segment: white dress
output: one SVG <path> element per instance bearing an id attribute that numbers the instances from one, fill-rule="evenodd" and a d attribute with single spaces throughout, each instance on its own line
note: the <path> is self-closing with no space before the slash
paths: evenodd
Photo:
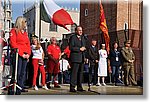
<path id="1" fill-rule="evenodd" d="M 99 57 L 98 70 L 98 76 L 107 76 L 107 54 L 106 50 L 101 50 L 103 49 L 99 50 Z"/>

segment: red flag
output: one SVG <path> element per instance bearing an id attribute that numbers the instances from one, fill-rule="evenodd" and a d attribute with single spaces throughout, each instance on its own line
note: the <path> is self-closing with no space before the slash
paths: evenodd
<path id="1" fill-rule="evenodd" d="M 48 16 L 52 18 L 52 20 L 54 23 L 55 24 L 60 26 L 68 30 L 69 32 L 69 30 L 66 26 L 66 25 L 70 25 L 74 24 L 74 23 L 71 17 L 68 12 L 67 12 L 56 4 L 53 0 L 43 0 L 43 4 L 47 14 L 48 14 Z"/>
<path id="2" fill-rule="evenodd" d="M 110 49 L 109 45 L 110 39 L 108 32 L 107 23 L 106 25 L 106 20 L 103 7 L 100 1 L 100 28 L 102 31 L 103 32 L 106 45 L 106 49 L 109 54 Z"/>

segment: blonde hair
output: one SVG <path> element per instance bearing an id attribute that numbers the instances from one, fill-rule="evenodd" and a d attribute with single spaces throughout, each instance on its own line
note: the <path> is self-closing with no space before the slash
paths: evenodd
<path id="1" fill-rule="evenodd" d="M 17 31 L 18 32 L 25 29 L 26 25 L 25 22 L 26 24 L 26 18 L 22 16 L 18 16 L 20 17 L 17 17 L 15 24 L 15 27 Z"/>
<path id="2" fill-rule="evenodd" d="M 37 38 L 36 37 L 32 37 L 32 44 L 34 39 L 35 40 L 36 39 L 37 40 L 37 44 L 35 48 L 35 50 L 36 50 L 40 49 L 41 45 Z"/>

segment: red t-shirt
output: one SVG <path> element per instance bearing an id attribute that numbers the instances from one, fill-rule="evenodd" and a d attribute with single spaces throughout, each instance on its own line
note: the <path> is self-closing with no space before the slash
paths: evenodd
<path id="1" fill-rule="evenodd" d="M 12 48 L 18 48 L 19 52 L 17 53 L 21 56 L 23 56 L 24 53 L 26 53 L 30 55 L 31 53 L 30 43 L 27 32 L 21 33 L 23 32 L 18 31 L 20 32 L 17 33 L 14 27 L 10 32 L 10 44 Z"/>
<path id="2" fill-rule="evenodd" d="M 48 54 L 49 54 L 55 59 L 59 59 L 61 51 L 59 46 L 51 44 L 51 45 L 48 46 L 47 50 Z"/>

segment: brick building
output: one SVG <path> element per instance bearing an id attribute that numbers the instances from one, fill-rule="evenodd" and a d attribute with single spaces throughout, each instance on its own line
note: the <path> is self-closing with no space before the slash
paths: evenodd
<path id="1" fill-rule="evenodd" d="M 143 19 L 143 1 L 139 0 L 121 0 L 123 1 L 117 0 L 101 0 L 104 9 L 106 20 L 110 38 L 110 44 L 115 41 L 118 41 L 120 47 L 123 47 L 124 43 L 125 40 L 129 38 L 132 42 L 131 45 L 135 53 L 136 57 L 135 66 L 136 78 L 138 81 L 142 77 L 143 63 Z M 87 2 L 81 2 L 80 7 L 80 24 L 83 28 L 84 33 L 87 34 L 89 39 L 94 38 L 95 38 L 98 40 L 99 44 L 103 42 L 104 42 L 104 40 L 103 35 L 99 27 L 100 21 L 99 16 L 100 18 L 100 13 L 99 0 L 95 0 L 95 2 L 91 2 L 91 0 L 87 0 Z M 125 36 L 125 26 L 124 28 L 125 22 L 128 26 L 128 28 L 126 34 Z"/>

